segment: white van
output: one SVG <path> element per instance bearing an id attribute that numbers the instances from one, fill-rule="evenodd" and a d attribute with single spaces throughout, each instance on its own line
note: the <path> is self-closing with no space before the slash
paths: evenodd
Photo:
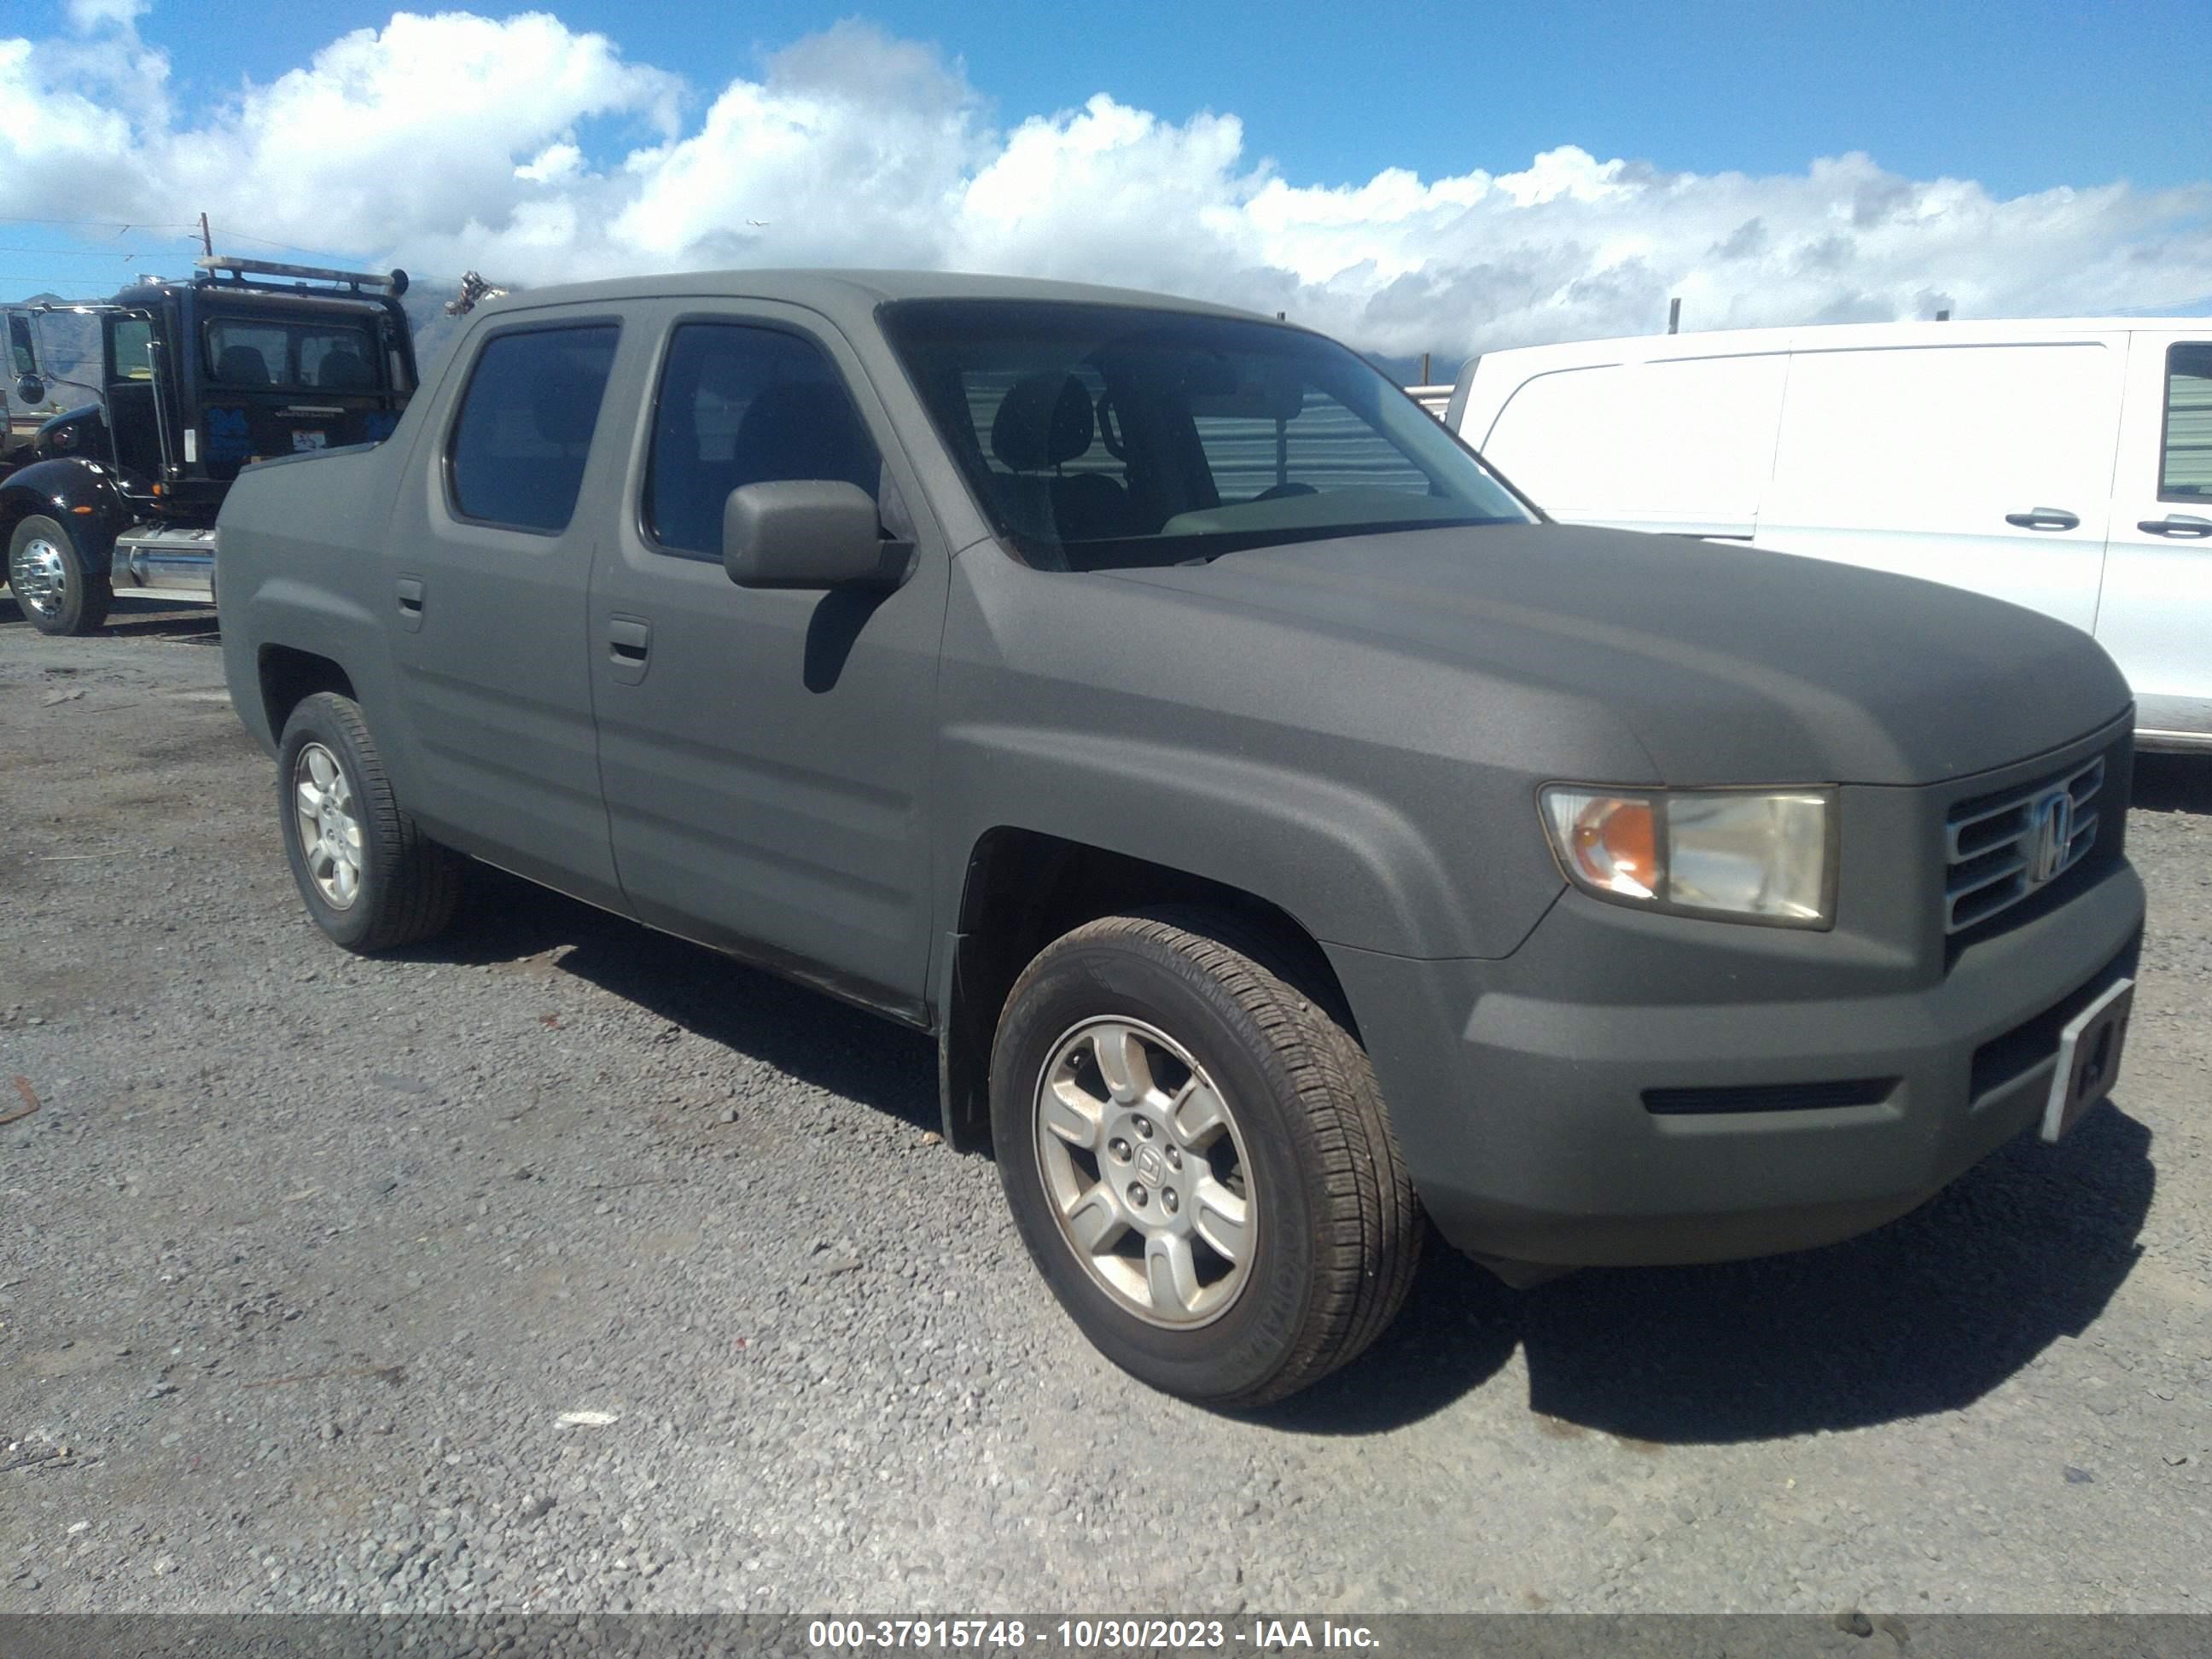
<path id="1" fill-rule="evenodd" d="M 1919 575 L 2027 605 L 2094 633 L 2134 685 L 2143 747 L 2212 749 L 2212 318 L 1844 325 L 1650 337 L 1490 352 L 1470 362 L 1456 384 L 1444 421 L 1557 520 L 1745 541 L 1770 549 Z"/>

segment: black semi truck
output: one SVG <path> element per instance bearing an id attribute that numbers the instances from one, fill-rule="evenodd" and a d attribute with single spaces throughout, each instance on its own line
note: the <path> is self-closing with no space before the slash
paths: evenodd
<path id="1" fill-rule="evenodd" d="M 145 279 L 98 305 L 33 307 L 9 318 L 19 399 L 36 405 L 51 395 L 35 348 L 41 313 L 74 313 L 98 325 L 96 381 L 53 380 L 92 396 L 43 422 L 26 443 L 0 460 L 0 534 L 9 586 L 29 623 L 48 635 L 88 635 L 103 625 L 114 592 L 154 589 L 180 598 L 214 599 L 216 520 L 225 494 L 242 467 L 270 457 L 378 441 L 391 432 L 416 382 L 410 327 L 399 301 L 408 285 L 404 271 L 378 275 L 210 255 L 188 280 Z"/>

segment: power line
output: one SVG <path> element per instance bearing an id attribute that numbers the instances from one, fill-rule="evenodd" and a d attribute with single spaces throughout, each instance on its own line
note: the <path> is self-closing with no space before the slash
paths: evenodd
<path id="1" fill-rule="evenodd" d="M 163 253 L 174 251 L 170 249 L 146 249 L 100 252 L 23 246 L 0 245 L 0 253 L 28 253 L 55 258 L 70 258 L 83 259 L 125 260 L 146 258 L 158 258 Z"/>
<path id="2" fill-rule="evenodd" d="M 0 215 L 0 223 L 88 227 L 122 232 L 135 229 L 144 231 L 175 230 L 189 234 L 184 240 L 188 240 L 200 230 L 199 222 L 127 222 Z M 329 252 L 329 249 L 302 246 L 228 228 L 222 232 L 222 238 L 247 241 L 289 252 L 319 255 Z"/>
<path id="3" fill-rule="evenodd" d="M 0 215 L 0 222 L 83 226 L 125 231 L 135 228 L 144 230 L 175 229 L 183 230 L 196 228 L 196 224 L 165 222 L 159 222 L 138 221 L 125 222 Z"/>
<path id="4" fill-rule="evenodd" d="M 152 231 L 172 230 L 187 233 L 179 240 L 195 240 L 202 228 L 199 222 L 129 222 L 0 215 L 0 223 L 82 227 L 124 232 L 131 230 Z M 223 229 L 219 239 L 240 240 L 284 251 L 320 257 L 331 253 L 327 247 L 307 247 L 233 228 Z M 106 256 L 59 250 L 8 248 L 0 252 L 52 252 L 61 257 L 84 258 Z"/>
<path id="5" fill-rule="evenodd" d="M 327 248 L 312 248 L 283 242 L 227 228 L 216 234 L 217 240 L 244 240 L 284 251 L 319 257 L 328 256 L 331 252 Z M 341 258 L 352 258 L 352 255 L 340 255 Z"/>

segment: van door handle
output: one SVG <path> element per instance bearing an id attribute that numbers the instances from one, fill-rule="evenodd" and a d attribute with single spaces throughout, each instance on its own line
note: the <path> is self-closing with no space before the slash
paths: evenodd
<path id="1" fill-rule="evenodd" d="M 2212 520 L 2189 514 L 2172 514 L 2160 520 L 2138 521 L 2138 531 L 2160 536 L 2201 538 L 2212 538 Z"/>
<path id="2" fill-rule="evenodd" d="M 2028 512 L 2007 514 L 2005 521 L 2013 526 L 2039 531 L 2063 531 L 2075 529 L 2081 522 L 2078 515 L 2066 510 L 2039 507 Z"/>
<path id="3" fill-rule="evenodd" d="M 403 625 L 411 631 L 420 629 L 423 619 L 426 594 L 425 583 L 420 579 L 412 577 L 400 577 L 396 581 L 397 601 Z"/>

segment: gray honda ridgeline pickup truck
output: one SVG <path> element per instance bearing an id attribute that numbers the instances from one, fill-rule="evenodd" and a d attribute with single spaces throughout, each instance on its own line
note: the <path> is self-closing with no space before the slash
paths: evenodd
<path id="1" fill-rule="evenodd" d="M 236 708 L 277 761 L 281 830 L 307 910 L 335 942 L 362 952 L 417 944 L 446 926 L 471 859 L 788 975 L 938 1036 L 945 1138 L 992 1148 L 1021 1237 L 1070 1316 L 1109 1357 L 1154 1387 L 1227 1407 L 1279 1399 L 1358 1354 L 1401 1305 L 1425 1227 L 1519 1283 L 1575 1265 L 1697 1263 L 1824 1244 L 1899 1217 L 2015 1134 L 2059 1135 L 2112 1084 L 2144 908 L 2122 847 L 2131 757 L 2130 689 L 2086 634 L 1948 586 L 1723 544 L 1556 526 L 1358 356 L 1310 331 L 1235 312 L 1125 291 L 939 275 L 737 272 L 623 281 L 519 294 L 483 307 L 384 443 L 252 467 L 219 521 L 222 647 Z"/>

